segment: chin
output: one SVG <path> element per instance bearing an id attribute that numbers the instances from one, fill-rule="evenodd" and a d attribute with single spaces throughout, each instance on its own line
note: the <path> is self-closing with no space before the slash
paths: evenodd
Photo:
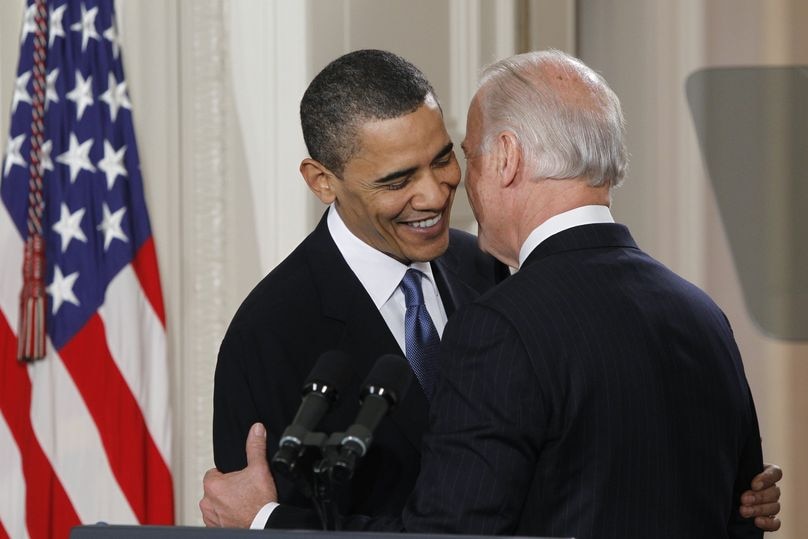
<path id="1" fill-rule="evenodd" d="M 448 230 L 444 237 L 439 240 L 433 241 L 429 245 L 410 253 L 410 260 L 414 262 L 429 262 L 443 255 L 448 248 L 449 242 Z"/>

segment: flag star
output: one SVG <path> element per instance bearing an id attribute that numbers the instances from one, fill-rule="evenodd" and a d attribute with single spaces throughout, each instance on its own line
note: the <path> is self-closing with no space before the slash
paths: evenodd
<path id="1" fill-rule="evenodd" d="M 119 37 L 114 22 L 108 29 L 103 32 L 103 37 L 110 41 L 113 51 L 113 55 L 116 60 L 118 59 L 120 48 L 120 44 Z"/>
<path id="2" fill-rule="evenodd" d="M 46 96 L 46 104 L 45 102 L 46 109 L 51 101 L 59 103 L 58 94 L 55 87 L 57 79 L 59 75 L 59 68 L 55 68 L 47 75 Z"/>
<path id="3" fill-rule="evenodd" d="M 88 155 L 93 144 L 93 139 L 91 138 L 80 144 L 75 134 L 71 132 L 68 151 L 60 155 L 56 158 L 57 162 L 69 166 L 71 183 L 75 183 L 76 178 L 81 170 L 96 171 L 90 160 Z"/>
<path id="4" fill-rule="evenodd" d="M 12 99 L 11 113 L 14 114 L 19 102 L 23 102 L 31 104 L 31 97 L 27 90 L 27 86 L 32 72 L 28 71 L 17 77 L 13 94 Z"/>
<path id="5" fill-rule="evenodd" d="M 61 249 L 64 254 L 71 240 L 76 239 L 86 243 L 87 239 L 81 227 L 81 221 L 85 212 L 85 208 L 82 208 L 71 214 L 66 204 L 62 202 L 61 207 L 61 213 L 59 221 L 54 224 L 52 228 L 56 232 L 61 236 Z"/>
<path id="6" fill-rule="evenodd" d="M 79 276 L 79 272 L 75 272 L 67 276 L 63 275 L 57 264 L 54 269 L 54 278 L 51 284 L 46 288 L 46 292 L 52 296 L 52 313 L 55 315 L 61 307 L 62 303 L 67 302 L 71 303 L 76 306 L 80 306 L 80 302 L 73 292 L 73 287 Z"/>
<path id="7" fill-rule="evenodd" d="M 35 19 L 37 8 L 36 3 L 32 3 L 26 10 L 24 17 L 23 27 L 20 42 L 23 43 L 29 33 L 35 33 L 36 29 L 36 24 Z"/>
<path id="8" fill-rule="evenodd" d="M 121 221 L 126 210 L 125 206 L 113 213 L 111 213 L 106 203 L 103 203 L 102 209 L 103 211 L 103 217 L 102 221 L 96 228 L 104 233 L 104 250 L 107 251 L 113 239 L 119 239 L 128 243 L 128 239 L 121 229 Z"/>
<path id="9" fill-rule="evenodd" d="M 95 19 L 98 13 L 98 7 L 94 7 L 88 11 L 86 9 L 83 3 L 81 5 L 81 21 L 74 23 L 69 29 L 82 32 L 82 52 L 84 52 L 90 38 L 99 40 L 95 25 Z"/>
<path id="10" fill-rule="evenodd" d="M 24 167 L 27 165 L 21 154 L 21 148 L 25 138 L 25 133 L 13 138 L 9 137 L 6 152 L 3 173 L 3 177 L 7 176 L 12 166 L 17 165 Z"/>
<path id="11" fill-rule="evenodd" d="M 90 76 L 85 80 L 79 70 L 77 69 L 75 87 L 70 92 L 66 94 L 67 98 L 75 103 L 77 108 L 77 119 L 80 120 L 87 106 L 93 105 L 94 101 L 92 93 L 92 76 Z"/>
<path id="12" fill-rule="evenodd" d="M 131 109 L 131 104 L 126 94 L 126 82 L 124 81 L 118 84 L 113 73 L 110 72 L 108 78 L 108 89 L 100 97 L 100 99 L 109 105 L 111 117 L 113 122 L 116 120 L 117 114 L 120 108 Z"/>
<path id="13" fill-rule="evenodd" d="M 104 158 L 98 163 L 98 167 L 105 173 L 108 187 L 108 190 L 111 190 L 118 175 L 127 177 L 127 171 L 123 164 L 123 159 L 126 149 L 125 145 L 116 151 L 112 145 L 106 139 L 104 142 Z"/>
<path id="14" fill-rule="evenodd" d="M 67 4 L 65 4 L 50 12 L 49 29 L 49 47 L 52 46 L 56 37 L 66 37 L 64 32 L 62 20 Z"/>
<path id="15" fill-rule="evenodd" d="M 42 170 L 48 170 L 53 171 L 54 169 L 53 163 L 50 156 L 52 149 L 52 141 L 45 141 L 40 149 L 40 161 Z"/>

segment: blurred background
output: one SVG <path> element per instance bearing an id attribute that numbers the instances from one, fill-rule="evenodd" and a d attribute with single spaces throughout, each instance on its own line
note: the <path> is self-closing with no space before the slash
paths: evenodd
<path id="1" fill-rule="evenodd" d="M 628 225 L 641 247 L 708 292 L 725 311 L 735 331 L 759 413 L 765 458 L 784 467 L 781 538 L 806 537 L 808 514 L 798 508 L 808 496 L 808 428 L 808 299 L 805 230 L 808 196 L 805 162 L 808 47 L 808 3 L 803 0 L 143 0 L 117 2 L 118 26 L 166 304 L 174 429 L 173 471 L 178 523 L 200 525 L 201 476 L 211 465 L 212 381 L 219 343 L 236 308 L 255 283 L 289 253 L 313 227 L 324 210 L 299 178 L 298 164 L 306 155 L 297 115 L 298 102 L 308 82 L 326 63 L 343 53 L 360 48 L 381 48 L 396 52 L 419 66 L 437 89 L 454 143 L 463 139 L 466 111 L 481 66 L 517 52 L 552 47 L 572 53 L 603 74 L 621 99 L 627 119 L 631 169 L 623 187 L 616 192 L 613 210 L 617 220 Z M 0 121 L 4 151 L 24 7 L 23 0 L 0 0 Z M 461 191 L 452 216 L 457 227 L 473 230 L 473 218 Z M 774 68 L 788 67 L 773 77 L 759 76 Z"/>

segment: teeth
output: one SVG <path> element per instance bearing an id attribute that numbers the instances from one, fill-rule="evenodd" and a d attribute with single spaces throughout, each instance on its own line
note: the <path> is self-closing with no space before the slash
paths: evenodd
<path id="1" fill-rule="evenodd" d="M 427 228 L 432 226 L 436 224 L 441 220 L 442 214 L 440 214 L 433 218 L 415 222 L 409 223 L 409 225 L 418 228 Z"/>

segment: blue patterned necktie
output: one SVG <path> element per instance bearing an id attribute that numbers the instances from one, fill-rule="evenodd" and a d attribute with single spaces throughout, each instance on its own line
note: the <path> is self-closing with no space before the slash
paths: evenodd
<path id="1" fill-rule="evenodd" d="M 440 341 L 439 336 L 425 305 L 421 285 L 422 272 L 409 268 L 401 282 L 401 287 L 405 297 L 406 308 L 405 319 L 405 345 L 407 358 L 429 401 L 432 398 L 437 370 L 437 363 Z"/>

